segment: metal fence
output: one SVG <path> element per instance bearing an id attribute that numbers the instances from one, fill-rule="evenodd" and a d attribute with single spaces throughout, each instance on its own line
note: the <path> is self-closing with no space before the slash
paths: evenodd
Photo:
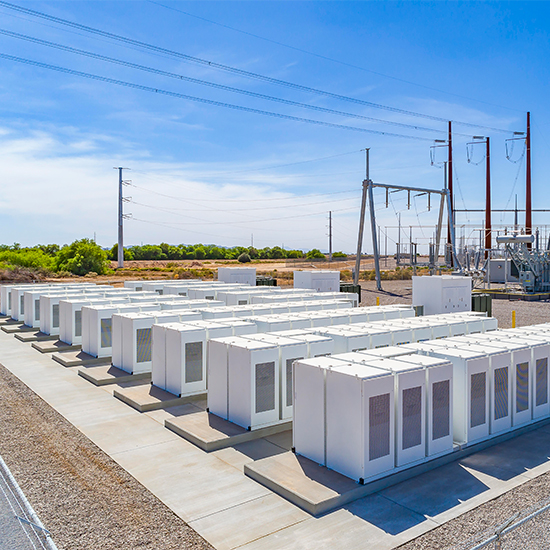
<path id="1" fill-rule="evenodd" d="M 456 550 L 479 550 L 483 549 L 494 550 L 546 550 L 550 548 L 550 499 L 547 499 L 530 508 L 522 511 L 510 517 L 497 527 L 486 531 L 452 548 Z"/>
<path id="2" fill-rule="evenodd" d="M 57 550 L 49 532 L 43 526 L 12 475 L 4 461 L 0 458 L 0 547 L 12 550 Z"/>

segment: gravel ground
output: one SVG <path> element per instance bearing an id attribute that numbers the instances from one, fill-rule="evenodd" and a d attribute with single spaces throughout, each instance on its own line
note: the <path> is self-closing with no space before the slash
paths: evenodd
<path id="1" fill-rule="evenodd" d="M 199 550 L 212 548 L 208 543 L 130 475 L 6 369 L 0 366 L 0 453 L 46 528 L 52 533 L 52 538 L 60 550 L 156 549 L 171 550 L 193 549 Z M 0 536 L 0 548 L 12 548 L 4 545 Z"/>
<path id="2" fill-rule="evenodd" d="M 491 536 L 497 528 L 501 526 L 516 514 L 524 517 L 527 511 L 541 502 L 548 500 L 550 485 L 550 474 L 544 474 L 531 481 L 526 483 L 478 507 L 398 548 L 402 550 L 451 549 L 466 550 L 485 540 Z M 547 550 L 550 546 L 550 516 L 548 512 L 544 513 L 503 537 L 502 550 Z M 491 545 L 488 549 L 493 550 L 495 546 Z"/>

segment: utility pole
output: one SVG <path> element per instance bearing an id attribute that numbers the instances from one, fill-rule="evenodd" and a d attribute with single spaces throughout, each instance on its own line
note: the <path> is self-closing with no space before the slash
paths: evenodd
<path id="1" fill-rule="evenodd" d="M 123 186 L 122 171 L 129 168 L 118 167 L 114 167 L 119 171 L 119 185 L 118 208 L 118 267 L 119 269 L 124 267 L 123 232 L 123 221 L 124 217 L 123 210 L 123 197 L 122 188 Z"/>
<path id="2" fill-rule="evenodd" d="M 485 232 L 485 258 L 487 259 L 492 246 L 492 237 L 491 232 L 492 228 L 491 221 L 491 185 L 490 162 L 490 138 L 486 136 L 486 209 Z"/>
<path id="3" fill-rule="evenodd" d="M 530 112 L 527 112 L 527 123 L 526 146 L 526 207 L 525 230 L 526 234 L 528 235 L 532 234 L 532 213 L 531 190 L 531 135 Z M 527 243 L 528 248 L 531 248 L 531 243 Z"/>
<path id="4" fill-rule="evenodd" d="M 329 212 L 329 258 L 329 262 L 332 262 L 332 219 L 331 215 L 332 213 L 330 210 Z"/>
<path id="5" fill-rule="evenodd" d="M 359 275 L 361 258 L 363 234 L 364 234 L 364 227 L 366 206 L 367 194 L 367 185 L 370 180 L 369 177 L 369 147 L 366 150 L 366 178 L 362 184 L 362 196 L 359 227 L 356 260 L 354 279 L 354 285 L 359 285 Z"/>
<path id="6" fill-rule="evenodd" d="M 450 201 L 449 206 L 451 210 L 451 215 L 450 217 L 454 219 L 453 183 L 453 166 L 452 143 L 452 121 L 449 121 L 448 124 L 448 162 L 447 162 L 448 174 L 447 182 L 448 186 Z M 448 235 L 447 242 L 448 246 L 452 242 L 451 235 L 451 228 L 452 227 L 448 226 Z M 451 266 L 454 267 L 453 262 L 454 254 L 451 254 Z"/>

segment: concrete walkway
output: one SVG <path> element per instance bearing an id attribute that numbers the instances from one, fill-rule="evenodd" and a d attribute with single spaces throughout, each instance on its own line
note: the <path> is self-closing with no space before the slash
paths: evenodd
<path id="1" fill-rule="evenodd" d="M 0 332 L 0 362 L 46 401 L 213 545 L 220 550 L 243 548 L 250 550 L 375 548 L 380 550 L 393 548 L 549 470 L 549 426 L 542 428 L 354 502 L 319 518 L 313 517 L 244 475 L 243 466 L 251 461 L 287 451 L 291 443 L 287 434 L 280 434 L 209 453 L 204 452 L 165 428 L 163 420 L 204 410 L 206 402 L 197 402 L 170 409 L 140 413 L 112 396 L 113 390 L 121 386 L 94 386 L 77 374 L 77 368 L 66 368 L 10 335 Z"/>

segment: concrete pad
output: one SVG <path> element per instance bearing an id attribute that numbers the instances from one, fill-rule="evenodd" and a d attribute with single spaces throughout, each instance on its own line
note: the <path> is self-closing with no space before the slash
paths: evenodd
<path id="1" fill-rule="evenodd" d="M 206 411 L 165 421 L 165 427 L 208 452 L 220 449 L 286 431 L 291 429 L 291 421 L 250 431 Z"/>
<path id="2" fill-rule="evenodd" d="M 35 332 L 23 332 L 15 334 L 15 338 L 23 342 L 30 342 L 45 341 L 58 340 L 58 335 L 50 335 L 37 331 Z"/>
<path id="3" fill-rule="evenodd" d="M 114 396 L 140 412 L 144 412 L 181 405 L 204 398 L 206 394 L 202 393 L 196 395 L 179 397 L 151 384 L 144 384 L 142 385 L 115 389 L 113 393 Z M 151 373 L 142 373 L 147 374 L 150 381 Z M 129 375 L 133 377 L 143 375 Z"/>
<path id="4" fill-rule="evenodd" d="M 103 365 L 111 363 L 111 357 L 96 358 L 82 351 L 74 350 L 76 351 L 69 351 L 53 353 L 52 358 L 55 361 L 66 367 L 70 367 L 92 365 Z"/>
<path id="5" fill-rule="evenodd" d="M 38 351 L 42 353 L 62 352 L 72 350 L 81 350 L 81 344 L 71 345 L 61 341 L 56 337 L 55 341 L 37 341 L 32 343 L 32 347 Z"/>
<path id="6" fill-rule="evenodd" d="M 108 364 L 106 365 L 90 366 L 86 368 L 82 368 L 77 371 L 79 375 L 95 385 L 100 386 L 134 381 L 139 380 L 146 383 L 150 381 L 151 373 L 145 373 L 134 375 Z"/>
<path id="7" fill-rule="evenodd" d="M 215 457 L 229 464 L 242 472 L 245 464 L 278 454 L 286 452 L 286 450 L 270 442 L 266 439 L 258 439 L 215 451 L 210 454 Z"/>
<path id="8" fill-rule="evenodd" d="M 268 495 L 199 519 L 188 524 L 199 533 L 218 550 L 228 550 L 239 547 L 249 542 L 267 536 L 269 534 L 311 518 L 307 513 L 280 499 L 273 495 Z M 234 528 L 241 523 L 243 517 L 249 518 L 245 529 Z"/>
<path id="9" fill-rule="evenodd" d="M 195 446 L 171 433 L 176 440 L 155 445 L 143 446 L 137 450 L 112 454 L 113 458 L 137 479 L 151 490 L 169 507 L 187 522 L 199 519 L 270 494 L 266 488 L 245 477 L 241 472 L 211 455 L 206 454 Z M 139 415 L 137 419 L 143 419 L 145 415 Z"/>
<path id="10" fill-rule="evenodd" d="M 160 424 L 164 427 L 165 421 L 188 414 L 193 414 L 201 411 L 206 408 L 201 405 L 206 402 L 204 400 L 196 402 L 188 403 L 181 405 L 164 409 L 160 409 L 146 412 L 145 414 Z"/>
<path id="11" fill-rule="evenodd" d="M 550 472 L 550 461 L 548 457 L 548 419 L 537 423 L 463 449 L 456 448 L 454 452 L 391 474 L 361 486 L 350 479 L 315 463 L 307 458 L 288 453 L 279 454 L 243 465 L 245 474 L 313 515 L 319 515 L 376 492 L 425 517 L 435 517 L 454 509 L 463 502 L 473 502 L 484 493 L 494 490 L 499 494 L 529 479 L 526 466 L 537 467 L 543 465 Z"/>
<path id="12" fill-rule="evenodd" d="M 36 328 L 27 326 L 22 323 L 16 321 L 13 323 L 5 323 L 1 326 L 1 330 L 9 334 L 13 334 L 21 332 L 31 332 L 36 331 Z"/>

